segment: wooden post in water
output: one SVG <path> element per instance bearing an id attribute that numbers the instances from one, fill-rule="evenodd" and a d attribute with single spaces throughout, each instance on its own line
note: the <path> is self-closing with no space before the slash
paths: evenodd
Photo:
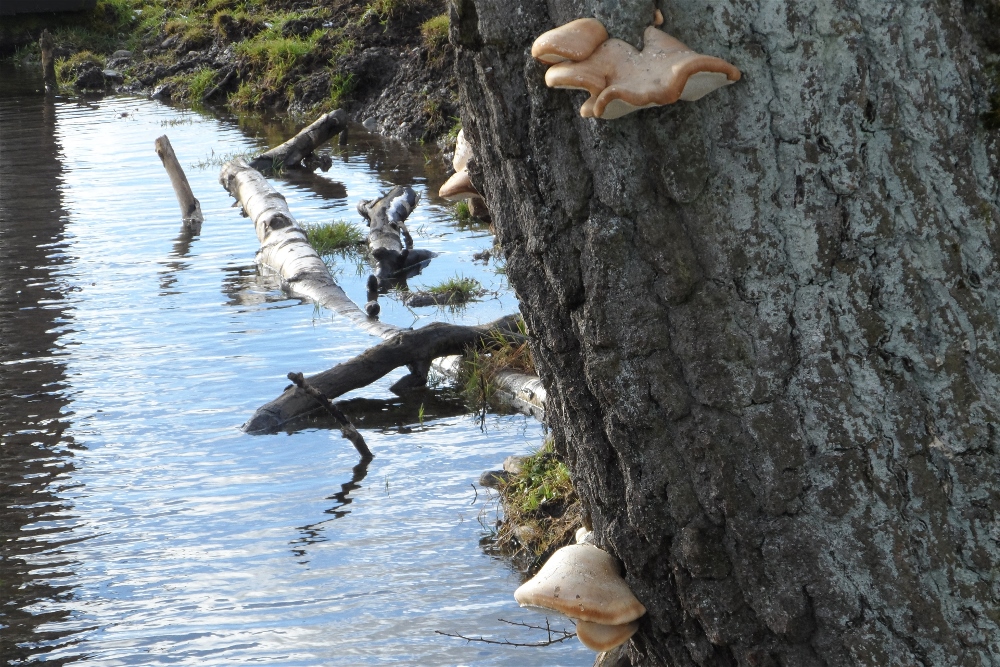
<path id="1" fill-rule="evenodd" d="M 195 198 L 183 170 L 178 161 L 167 136 L 163 135 L 155 140 L 155 149 L 163 164 L 169 176 L 181 210 L 184 226 L 193 234 L 199 234 L 204 220 L 199 201 Z"/>
<path id="2" fill-rule="evenodd" d="M 46 93 L 55 93 L 58 89 L 54 66 L 53 45 L 53 41 L 50 33 L 46 29 L 43 30 L 39 41 L 43 70 L 43 78 Z"/>

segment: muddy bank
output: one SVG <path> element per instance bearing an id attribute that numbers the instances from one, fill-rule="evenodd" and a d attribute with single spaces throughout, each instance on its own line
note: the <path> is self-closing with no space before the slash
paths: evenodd
<path id="1" fill-rule="evenodd" d="M 325 3 L 314 0 L 271 3 L 224 0 L 196 3 L 172 0 L 159 4 L 128 0 L 100 1 L 94 10 L 76 13 L 6 17 L 0 29 L 0 55 L 29 66 L 39 61 L 37 41 L 43 27 L 53 33 L 61 87 L 82 91 L 128 92 L 197 105 L 224 107 L 234 111 L 274 111 L 307 118 L 338 107 L 346 109 L 351 118 L 384 135 L 408 141 L 432 141 L 456 131 L 458 109 L 452 72 L 453 51 L 447 40 L 448 23 L 445 0 L 337 0 Z"/>

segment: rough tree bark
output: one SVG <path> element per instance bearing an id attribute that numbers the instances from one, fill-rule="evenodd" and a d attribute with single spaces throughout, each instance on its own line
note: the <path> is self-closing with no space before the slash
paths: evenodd
<path id="1" fill-rule="evenodd" d="M 998 138 L 981 124 L 988 96 L 980 44 L 971 32 L 982 2 L 870 2 L 683 0 L 661 4 L 666 30 L 700 52 L 725 58 L 743 70 L 743 80 L 703 99 L 602 122 L 577 116 L 585 93 L 548 89 L 528 50 L 537 34 L 577 17 L 597 16 L 614 36 L 636 44 L 655 4 L 604 0 L 453 0 L 451 15 L 465 132 L 476 149 L 475 181 L 485 195 L 530 330 L 558 450 L 566 457 L 601 544 L 621 558 L 632 588 L 649 612 L 628 651 L 633 663 L 647 665 L 983 665 L 1000 663 L 1000 352 Z"/>

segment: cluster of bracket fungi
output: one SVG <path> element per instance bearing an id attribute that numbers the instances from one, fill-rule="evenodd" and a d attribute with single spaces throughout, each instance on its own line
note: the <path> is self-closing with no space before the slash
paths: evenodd
<path id="1" fill-rule="evenodd" d="M 698 54 L 677 39 L 656 28 L 664 22 L 660 11 L 656 10 L 653 24 L 644 30 L 644 46 L 641 51 L 624 41 L 610 38 L 605 27 L 595 18 L 581 18 L 544 33 L 534 41 L 531 53 L 534 58 L 548 67 L 544 80 L 550 88 L 586 90 L 590 95 L 580 109 L 581 116 L 605 119 L 615 119 L 642 108 L 671 104 L 679 100 L 694 101 L 721 87 L 739 80 L 742 74 L 735 66 L 719 58 Z M 606 651 L 627 641 L 638 629 L 638 620 L 646 611 L 621 575 L 615 558 L 592 544 L 589 532 L 582 528 L 577 543 L 557 550 L 534 577 L 516 590 L 514 596 L 520 605 L 563 614 L 575 620 L 578 637 L 585 646 L 597 651 Z"/>
<path id="2" fill-rule="evenodd" d="M 545 75 L 545 83 L 552 88 L 585 90 L 591 94 L 580 109 L 581 116 L 613 120 L 639 109 L 671 104 L 679 100 L 694 101 L 719 88 L 739 80 L 741 73 L 736 67 L 722 59 L 697 53 L 678 40 L 657 28 L 663 21 L 660 11 L 656 10 L 654 23 L 643 31 L 644 46 L 641 51 L 623 40 L 610 38 L 603 24 L 595 18 L 581 18 L 544 33 L 534 41 L 531 53 L 536 60 L 550 66 Z"/>

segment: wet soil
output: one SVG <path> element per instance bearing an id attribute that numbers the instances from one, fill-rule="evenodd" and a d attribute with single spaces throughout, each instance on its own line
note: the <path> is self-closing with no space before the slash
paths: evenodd
<path id="1" fill-rule="evenodd" d="M 436 141 L 455 127 L 459 113 L 453 71 L 454 52 L 447 40 L 446 21 L 431 35 L 424 24 L 447 13 L 445 0 L 295 0 L 266 4 L 266 12 L 247 11 L 225 0 L 200 6 L 169 0 L 159 19 L 140 22 L 151 10 L 136 2 L 130 12 L 116 14 L 103 2 L 90 13 L 6 17 L 0 29 L 0 55 L 22 63 L 38 63 L 37 41 L 43 27 L 55 35 L 57 58 L 69 59 L 88 50 L 98 56 L 98 66 L 88 60 L 63 66 L 63 84 L 80 90 L 125 92 L 241 111 L 281 112 L 308 118 L 340 106 L 371 131 L 406 141 Z M 252 52 L 245 47 L 260 36 L 310 43 L 308 51 L 289 58 Z"/>

